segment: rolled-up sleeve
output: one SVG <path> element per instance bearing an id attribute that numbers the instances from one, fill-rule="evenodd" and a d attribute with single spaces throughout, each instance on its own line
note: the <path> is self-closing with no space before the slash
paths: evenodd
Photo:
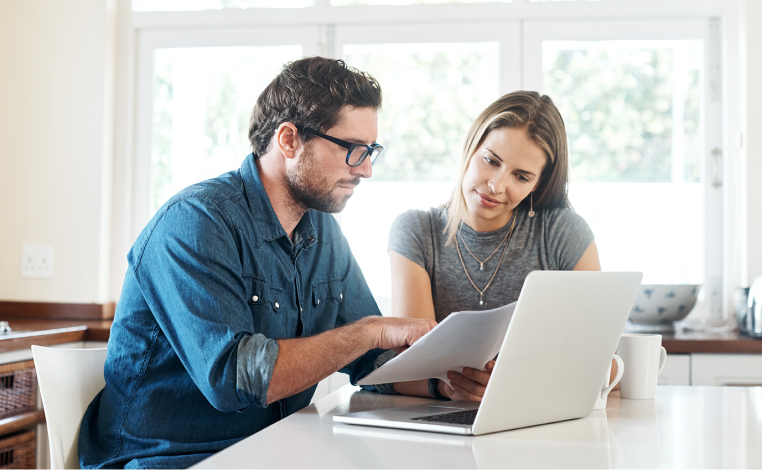
<path id="1" fill-rule="evenodd" d="M 279 350 L 277 341 L 259 334 L 244 337 L 239 341 L 237 349 L 237 380 L 236 384 L 238 389 L 254 397 L 256 405 L 265 408 L 268 389 Z"/>

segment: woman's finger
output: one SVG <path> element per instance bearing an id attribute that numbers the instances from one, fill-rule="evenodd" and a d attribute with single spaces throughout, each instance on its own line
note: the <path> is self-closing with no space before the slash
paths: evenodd
<path id="1" fill-rule="evenodd" d="M 467 387 L 463 386 L 464 384 L 453 381 L 451 379 L 451 385 L 455 394 L 457 394 L 459 399 L 463 400 L 476 401 L 480 401 L 483 395 L 483 391 L 480 393 L 474 393 L 474 391 Z M 475 383 L 468 381 L 465 384 L 466 385 L 470 385 Z"/>
<path id="2" fill-rule="evenodd" d="M 486 386 L 488 382 L 491 375 L 491 370 L 484 371 L 480 371 L 475 369 L 469 368 L 464 368 L 461 373 L 466 377 L 482 385 Z"/>

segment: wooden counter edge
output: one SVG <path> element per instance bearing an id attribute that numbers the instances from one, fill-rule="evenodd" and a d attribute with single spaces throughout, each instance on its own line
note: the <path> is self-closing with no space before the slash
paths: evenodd
<path id="1" fill-rule="evenodd" d="M 762 354 L 762 340 L 747 339 L 736 339 L 728 340 L 718 339 L 714 340 L 710 339 L 671 339 L 663 338 L 662 343 L 668 354 L 694 354 L 698 353 L 717 354 Z"/>
<path id="2" fill-rule="evenodd" d="M 0 353 L 27 349 L 34 345 L 46 346 L 65 343 L 82 341 L 86 340 L 87 326 L 75 326 L 77 327 L 62 328 L 38 332 L 25 333 L 12 338 L 0 339 Z"/>
<path id="3" fill-rule="evenodd" d="M 5 418 L 0 418 L 0 436 L 4 436 L 35 425 L 45 423 L 45 416 L 44 411 L 40 409 L 41 410 L 33 410 L 17 415 Z"/>
<path id="4" fill-rule="evenodd" d="M 55 303 L 49 302 L 0 301 L 0 319 L 5 320 L 12 318 L 55 320 L 113 320 L 115 312 L 115 303 L 111 302 L 103 304 Z"/>

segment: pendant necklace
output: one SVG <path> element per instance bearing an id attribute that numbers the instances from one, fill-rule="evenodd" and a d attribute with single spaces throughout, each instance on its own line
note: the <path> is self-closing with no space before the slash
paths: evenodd
<path id="1" fill-rule="evenodd" d="M 505 236 L 489 256 L 483 260 L 481 260 L 475 256 L 473 252 L 470 249 L 462 235 L 461 231 L 463 222 L 461 221 L 458 231 L 462 242 L 467 250 L 476 261 L 480 263 L 479 271 L 484 271 L 484 265 L 498 250 L 510 235 L 511 231 L 507 232 Z"/>
<path id="2" fill-rule="evenodd" d="M 458 241 L 456 235 L 456 247 L 459 257 L 461 263 L 465 273 L 469 281 L 474 288 L 480 295 L 479 306 L 484 305 L 484 300 L 483 298 L 484 294 L 491 284 L 495 277 L 503 261 L 510 239 L 510 237 L 514 229 L 516 218 L 516 212 L 514 212 L 513 219 L 509 232 L 505 238 L 506 242 L 499 262 L 492 276 L 486 286 L 480 290 L 473 281 L 466 267 L 460 250 Z M 458 233 L 465 246 L 465 241 L 463 238 L 459 228 Z M 479 260 L 474 256 L 475 259 Z"/>

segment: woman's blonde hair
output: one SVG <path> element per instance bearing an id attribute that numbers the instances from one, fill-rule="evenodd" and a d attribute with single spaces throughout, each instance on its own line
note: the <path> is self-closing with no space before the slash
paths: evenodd
<path id="1" fill-rule="evenodd" d="M 533 205 L 534 209 L 570 207 L 567 195 L 568 171 L 568 150 L 564 122 L 558 110 L 549 97 L 532 91 L 516 91 L 503 96 L 486 108 L 473 123 L 466 137 L 459 176 L 449 201 L 442 206 L 448 209 L 448 217 L 445 232 L 448 236 L 447 245 L 454 242 L 460 221 L 464 218 L 467 208 L 463 194 L 463 179 L 474 154 L 490 132 L 503 127 L 525 129 L 529 138 L 545 151 L 547 160 L 533 197 Z M 529 205 L 527 198 L 518 205 Z"/>

